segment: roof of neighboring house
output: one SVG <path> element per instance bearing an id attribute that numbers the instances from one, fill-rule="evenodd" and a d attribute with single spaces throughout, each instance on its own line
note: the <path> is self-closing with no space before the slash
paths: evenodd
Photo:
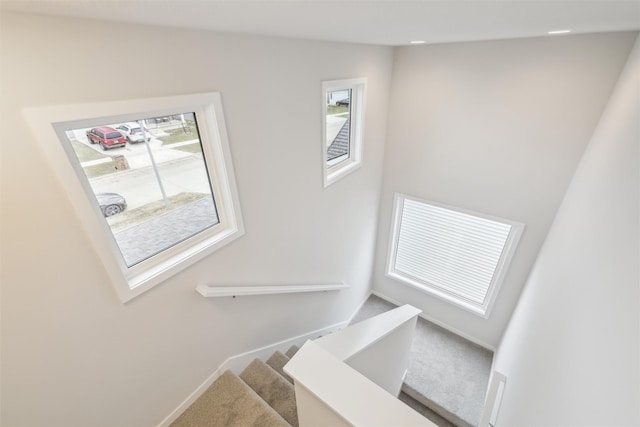
<path id="1" fill-rule="evenodd" d="M 327 151 L 327 160 L 329 161 L 349 153 L 349 138 L 350 120 L 346 120 L 344 124 L 334 140 L 328 148 Z"/>

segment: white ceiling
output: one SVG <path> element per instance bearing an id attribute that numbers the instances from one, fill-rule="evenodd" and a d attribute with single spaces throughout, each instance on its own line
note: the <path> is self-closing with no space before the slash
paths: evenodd
<path id="1" fill-rule="evenodd" d="M 412 40 L 423 40 L 434 43 L 544 36 L 551 30 L 571 29 L 575 33 L 640 30 L 640 0 L 411 0 L 155 0 L 0 0 L 1 10 L 96 19 L 103 20 L 262 35 L 395 46 L 408 44 Z"/>

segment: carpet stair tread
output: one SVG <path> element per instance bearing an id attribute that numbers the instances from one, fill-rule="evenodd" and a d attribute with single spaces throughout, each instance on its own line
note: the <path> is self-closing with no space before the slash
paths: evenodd
<path id="1" fill-rule="evenodd" d="M 183 413 L 172 423 L 171 427 L 276 427 L 299 426 L 293 380 L 282 370 L 300 348 L 293 345 L 284 353 L 277 351 L 265 362 L 255 358 L 238 376 L 230 371 L 224 373 Z M 403 385 L 400 400 L 440 427 L 468 427 L 472 424 L 441 404 L 435 402 L 423 393 L 421 387 L 414 387 L 409 375 Z M 372 314 L 364 312 L 360 317 L 367 318 Z"/>
<path id="2" fill-rule="evenodd" d="M 170 425 L 174 427 L 257 427 L 261 426 L 276 427 L 289 427 L 288 423 L 256 393 L 236 375 L 230 371 L 226 371 L 183 413 Z"/>
<path id="3" fill-rule="evenodd" d="M 291 346 L 286 352 L 285 355 L 291 359 L 297 352 L 299 349 L 299 347 L 294 345 L 295 346 Z"/>
<path id="4" fill-rule="evenodd" d="M 295 396 L 294 386 L 276 371 L 268 365 L 259 359 L 254 359 L 239 376 L 247 384 L 267 403 L 290 424 L 294 427 L 298 427 L 298 419 Z"/>
<path id="5" fill-rule="evenodd" d="M 288 375 L 284 371 L 284 367 L 291 359 L 279 351 L 276 351 L 266 362 L 266 363 L 292 384 L 294 383 L 293 379 Z"/>

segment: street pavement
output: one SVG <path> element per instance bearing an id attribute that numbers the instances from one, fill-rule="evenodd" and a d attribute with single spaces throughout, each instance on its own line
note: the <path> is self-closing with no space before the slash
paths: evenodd
<path id="1" fill-rule="evenodd" d="M 210 194 L 211 192 L 202 154 L 192 153 L 178 149 L 183 146 L 200 142 L 196 139 L 172 144 L 163 145 L 162 141 L 152 137 L 148 143 L 161 178 L 160 183 L 157 178 L 153 169 L 150 157 L 145 143 L 130 144 L 104 152 L 96 145 L 85 143 L 88 147 L 108 156 L 100 159 L 83 162 L 82 167 L 90 166 L 102 163 L 114 162 L 113 157 L 118 156 L 124 156 L 129 166 L 129 170 L 123 170 L 88 179 L 94 193 L 115 192 L 125 197 L 130 210 L 158 200 L 162 200 L 161 183 L 166 195 L 170 196 L 183 192 L 194 192 Z"/>
<path id="2" fill-rule="evenodd" d="M 107 157 L 83 162 L 81 164 L 82 168 L 103 163 L 114 162 L 113 158 L 121 155 L 125 157 L 131 169 L 143 168 L 151 166 L 151 161 L 146 147 L 144 143 L 136 143 L 110 150 L 106 152 L 97 149 L 95 145 L 84 144 Z M 176 148 L 187 145 L 198 143 L 198 139 L 191 140 L 167 145 L 163 145 L 161 141 L 152 138 L 149 142 L 156 164 L 181 158 L 188 157 L 190 153 L 180 150 L 176 150 Z"/>

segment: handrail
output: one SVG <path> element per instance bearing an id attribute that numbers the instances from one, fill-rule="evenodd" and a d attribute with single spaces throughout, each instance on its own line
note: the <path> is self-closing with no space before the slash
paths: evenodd
<path id="1" fill-rule="evenodd" d="M 315 284 L 293 285 L 258 285 L 230 286 L 208 285 L 204 284 L 196 286 L 196 291 L 205 297 L 228 297 L 274 294 L 294 293 L 315 292 L 322 292 L 346 289 L 350 286 L 342 283 L 335 283 L 331 284 Z"/>

